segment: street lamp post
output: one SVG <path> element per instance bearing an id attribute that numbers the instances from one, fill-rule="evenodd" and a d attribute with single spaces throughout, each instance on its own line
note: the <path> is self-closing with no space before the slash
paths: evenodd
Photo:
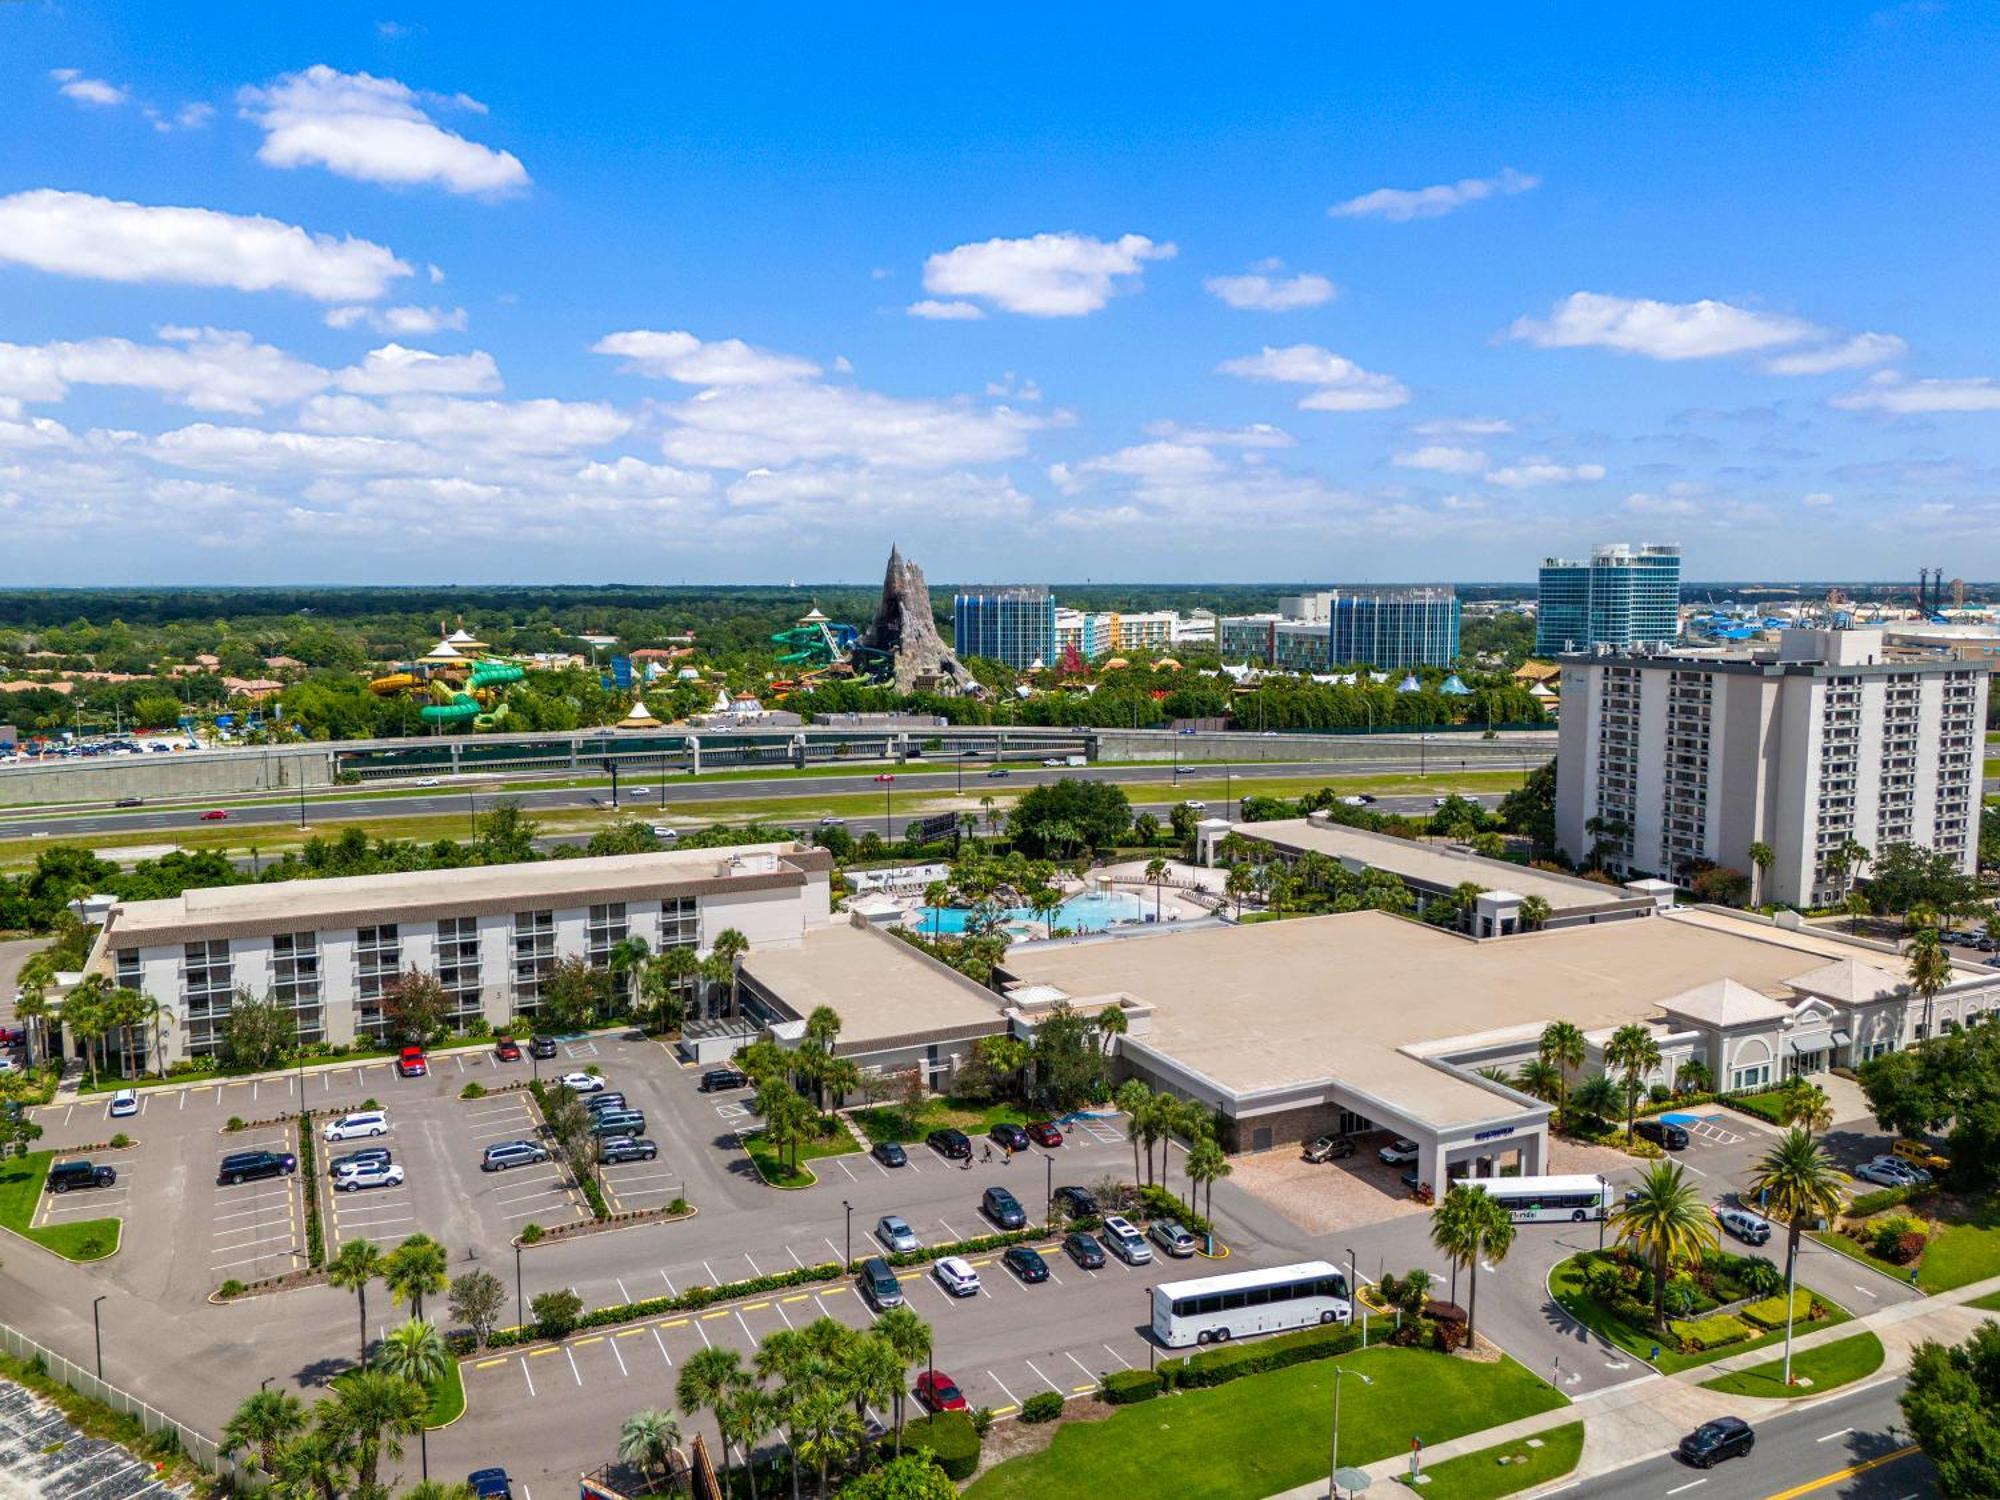
<path id="1" fill-rule="evenodd" d="M 1045 1153 L 1044 1157 L 1046 1172 L 1046 1180 L 1045 1185 L 1046 1193 L 1045 1226 L 1052 1227 L 1053 1223 L 1053 1157 Z"/>
<path id="2" fill-rule="evenodd" d="M 843 1200 L 843 1206 L 846 1216 L 844 1238 L 844 1267 L 852 1265 L 851 1239 L 853 1207 L 850 1201 Z"/>
<path id="3" fill-rule="evenodd" d="M 1335 1391 L 1329 1469 L 1329 1500 L 1339 1500 L 1337 1483 L 1339 1430 L 1340 1392 L 1342 1377 L 1347 1373 L 1353 1373 L 1366 1385 L 1372 1386 L 1372 1378 L 1359 1371 L 1350 1371 L 1337 1364 L 1332 1368 L 1335 1376 Z"/>
<path id="4" fill-rule="evenodd" d="M 96 1372 L 97 1378 L 101 1381 L 103 1376 L 101 1324 L 101 1304 L 109 1294 L 102 1294 L 95 1297 L 92 1305 L 93 1317 Z"/>
<path id="5" fill-rule="evenodd" d="M 526 1330 L 527 1318 L 523 1289 L 522 1266 L 522 1246 L 517 1243 L 515 1249 L 517 1280 L 517 1318 L 520 1329 Z"/>
<path id="6" fill-rule="evenodd" d="M 476 793 L 468 790 L 468 805 L 470 821 L 470 837 L 477 839 L 477 826 Z"/>
<path id="7" fill-rule="evenodd" d="M 1599 1252 L 1605 1249 L 1606 1229 L 1609 1214 L 1609 1184 L 1603 1174 L 1599 1174 L 1600 1193 L 1598 1218 L 1599 1226 Z"/>
<path id="8" fill-rule="evenodd" d="M 891 842 L 893 775 L 883 775 L 881 779 L 884 785 L 885 809 L 883 836 L 885 843 Z"/>
<path id="9" fill-rule="evenodd" d="M 1367 1318 L 1366 1305 L 1361 1301 L 1357 1258 L 1354 1250 L 1350 1247 L 1347 1251 L 1350 1271 L 1349 1284 L 1349 1292 L 1351 1303 L 1359 1307 L 1359 1318 L 1362 1334 L 1362 1347 L 1365 1351 L 1367 1344 Z"/>

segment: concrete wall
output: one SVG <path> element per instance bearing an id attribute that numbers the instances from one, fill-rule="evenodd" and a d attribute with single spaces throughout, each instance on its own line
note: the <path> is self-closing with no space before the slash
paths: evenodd
<path id="1" fill-rule="evenodd" d="M 314 745 L 252 750 L 183 751 L 70 760 L 57 763 L 0 767 L 0 806 L 28 806 L 112 801 L 132 795 L 151 799 L 265 791 L 296 793 L 300 786 L 323 789 L 333 783 L 331 746 Z"/>

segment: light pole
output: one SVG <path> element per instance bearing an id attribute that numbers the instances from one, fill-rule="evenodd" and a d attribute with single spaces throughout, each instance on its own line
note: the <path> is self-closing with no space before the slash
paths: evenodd
<path id="1" fill-rule="evenodd" d="M 94 1298 L 92 1306 L 93 1317 L 96 1370 L 97 1379 L 101 1382 L 103 1373 L 101 1325 L 101 1304 L 109 1294 L 100 1294 Z"/>
<path id="2" fill-rule="evenodd" d="M 1372 1379 L 1363 1372 L 1351 1371 L 1337 1364 L 1333 1367 L 1335 1390 L 1329 1469 L 1329 1500 L 1339 1500 L 1337 1479 L 1338 1467 L 1339 1419 L 1341 1379 L 1347 1373 L 1353 1373 L 1366 1385 L 1372 1386 Z"/>
<path id="3" fill-rule="evenodd" d="M 1609 1184 L 1603 1174 L 1599 1174 L 1600 1194 L 1598 1209 L 1599 1234 L 1600 1238 L 1598 1249 L 1601 1253 L 1605 1249 L 1606 1227 L 1609 1215 Z"/>
<path id="4" fill-rule="evenodd" d="M 844 1269 L 852 1265 L 851 1240 L 852 1219 L 853 1209 L 850 1201 L 843 1200 L 843 1206 L 846 1216 L 844 1238 Z"/>
<path id="5" fill-rule="evenodd" d="M 1053 1223 L 1053 1157 L 1044 1153 L 1046 1179 L 1045 1186 L 1046 1192 L 1045 1227 L 1051 1227 Z"/>
<path id="6" fill-rule="evenodd" d="M 476 793 L 468 790 L 468 805 L 470 821 L 470 836 L 476 840 L 477 836 Z"/>
<path id="7" fill-rule="evenodd" d="M 526 1330 L 527 1318 L 523 1290 L 522 1265 L 522 1246 L 518 1243 L 514 1246 L 515 1252 L 517 1279 L 517 1318 L 520 1329 Z"/>
<path id="8" fill-rule="evenodd" d="M 884 783 L 885 808 L 883 838 L 885 843 L 891 841 L 892 798 L 894 775 L 884 774 L 878 778 Z"/>
<path id="9" fill-rule="evenodd" d="M 1367 1345 L 1367 1314 L 1366 1305 L 1361 1301 L 1357 1259 L 1354 1249 L 1350 1247 L 1347 1251 L 1350 1269 L 1349 1288 L 1351 1304 L 1359 1308 L 1363 1350 Z"/>

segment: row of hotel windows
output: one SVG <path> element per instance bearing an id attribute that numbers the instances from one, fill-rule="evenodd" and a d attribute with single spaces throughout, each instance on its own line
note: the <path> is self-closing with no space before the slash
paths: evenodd
<path id="1" fill-rule="evenodd" d="M 214 939 L 184 944 L 181 976 L 191 1055 L 206 1056 L 218 1052 L 236 987 L 229 941 Z M 270 999 L 293 1011 L 296 1034 L 302 1043 L 325 1039 L 318 933 L 279 933 L 272 938 Z M 379 1040 L 388 1020 L 383 1003 L 403 969 L 402 931 L 395 923 L 357 928 L 355 946 L 356 1032 Z M 483 1015 L 483 987 L 477 917 L 444 918 L 436 923 L 435 976 L 450 999 L 450 1019 L 455 1027 L 474 1022 Z M 532 1015 L 539 1003 L 542 977 L 558 962 L 553 910 L 518 912 L 512 916 L 510 982 L 514 1010 Z M 605 903 L 589 908 L 585 957 L 594 967 L 607 968 L 616 947 L 631 934 L 626 903 Z M 661 902 L 660 947 L 695 946 L 699 935 L 698 902 L 691 897 Z M 117 981 L 122 988 L 143 989 L 140 955 L 129 948 L 116 953 Z M 616 1000 L 629 1000 L 629 976 L 619 975 Z"/>

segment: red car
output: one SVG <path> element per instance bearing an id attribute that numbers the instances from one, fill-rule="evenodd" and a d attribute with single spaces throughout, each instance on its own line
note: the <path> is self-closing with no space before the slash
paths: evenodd
<path id="1" fill-rule="evenodd" d="M 425 1076 L 428 1070 L 424 1050 L 418 1046 L 409 1046 L 402 1049 L 397 1065 L 399 1073 L 405 1077 Z"/>
<path id="2" fill-rule="evenodd" d="M 496 1043 L 496 1054 L 499 1061 L 506 1062 L 517 1062 L 521 1060 L 521 1048 L 511 1036 L 501 1036 Z"/>
<path id="3" fill-rule="evenodd" d="M 1061 1147 L 1064 1143 L 1064 1137 L 1060 1128 L 1050 1121 L 1043 1121 L 1029 1124 L 1026 1128 L 1028 1136 L 1037 1144 L 1045 1148 Z"/>
<path id="4" fill-rule="evenodd" d="M 915 1391 L 920 1403 L 931 1411 L 938 1412 L 968 1410 L 968 1404 L 962 1393 L 949 1376 L 939 1371 L 927 1370 L 916 1376 Z"/>
<path id="5" fill-rule="evenodd" d="M 222 821 L 228 819 L 228 814 L 225 810 L 211 809 L 200 814 L 199 821 Z"/>

